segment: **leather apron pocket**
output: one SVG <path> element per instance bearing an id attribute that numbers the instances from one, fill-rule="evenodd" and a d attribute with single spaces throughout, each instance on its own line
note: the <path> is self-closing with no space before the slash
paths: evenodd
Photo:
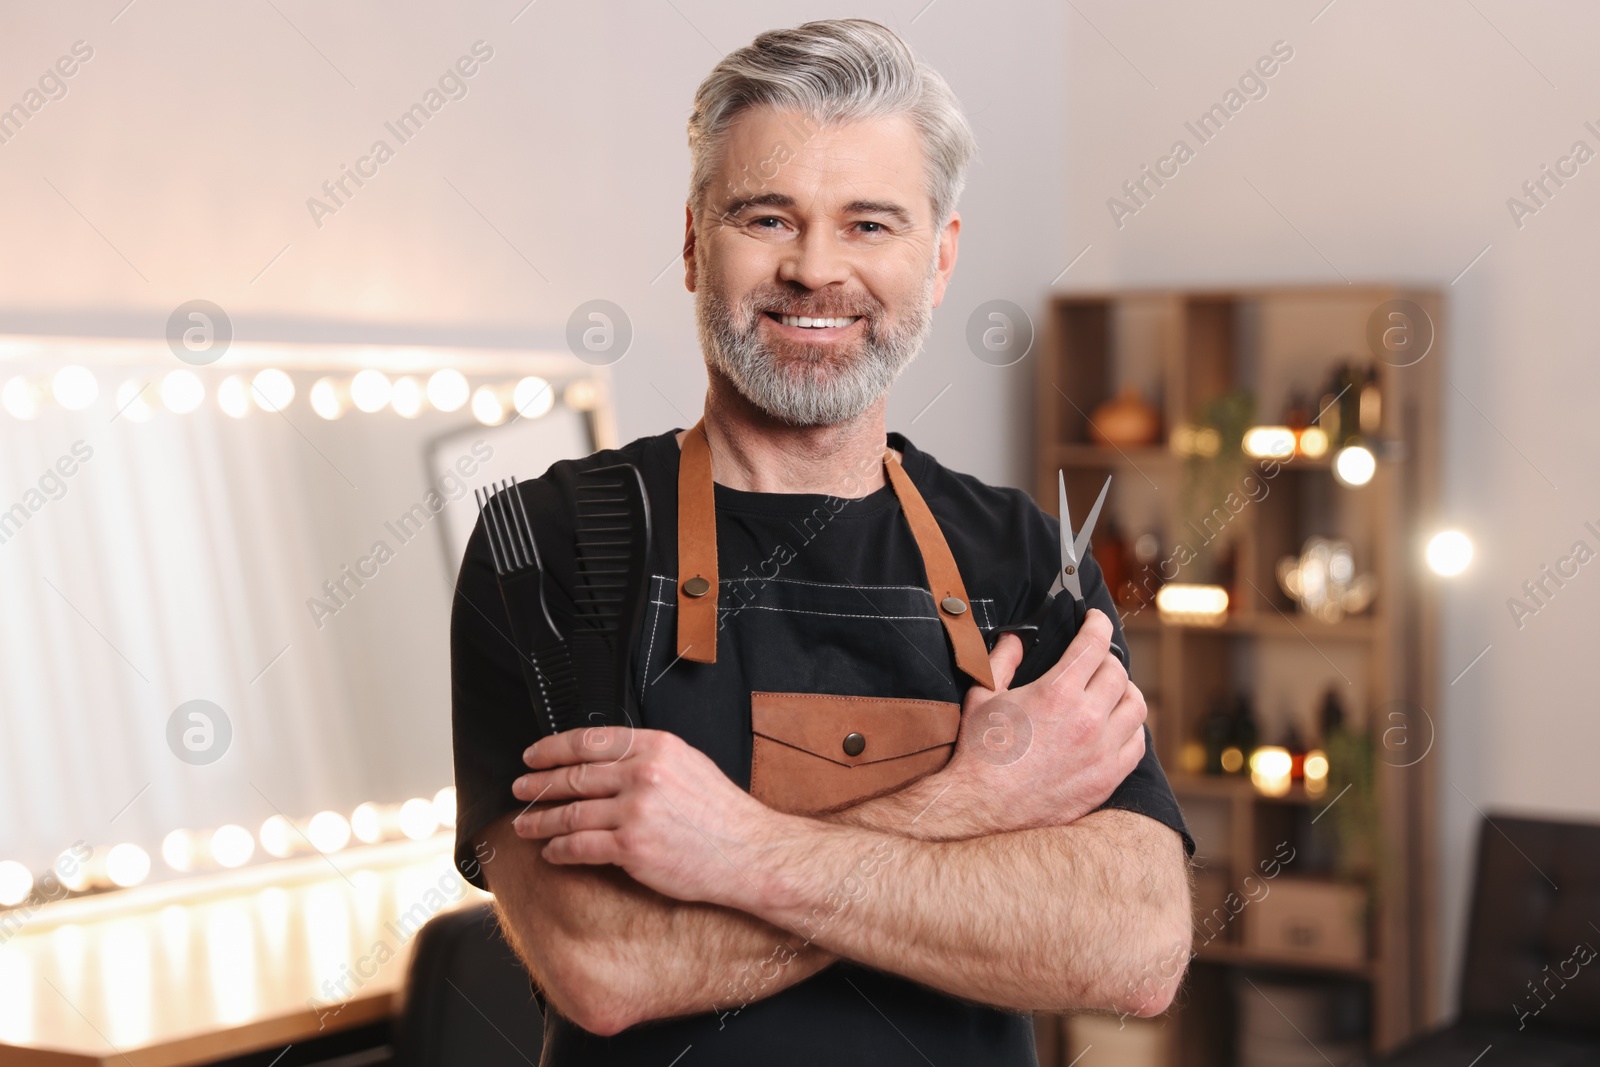
<path id="1" fill-rule="evenodd" d="M 844 807 L 876 795 L 892 792 L 946 765 L 953 753 L 961 722 L 961 705 L 942 701 L 788 692 L 754 692 L 750 695 L 753 733 L 750 794 L 770 807 L 789 814 L 809 815 Z"/>

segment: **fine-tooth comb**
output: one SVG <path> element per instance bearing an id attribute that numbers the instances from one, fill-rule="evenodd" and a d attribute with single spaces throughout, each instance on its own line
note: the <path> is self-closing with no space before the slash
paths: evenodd
<path id="1" fill-rule="evenodd" d="M 649 550 L 651 531 L 648 498 L 641 475 L 632 463 L 621 463 L 580 472 L 576 479 L 576 551 L 578 572 L 574 592 L 576 616 L 570 642 L 573 662 L 577 672 L 584 720 L 589 725 L 640 725 L 637 700 L 632 681 L 633 649 L 647 600 Z"/>
<path id="2" fill-rule="evenodd" d="M 542 565 L 526 508 L 516 478 L 474 491 L 485 526 L 502 597 L 512 626 L 512 636 L 533 706 L 538 711 L 540 732 L 558 733 L 584 724 L 579 712 L 580 702 L 572 656 L 550 616 L 545 600 Z"/>

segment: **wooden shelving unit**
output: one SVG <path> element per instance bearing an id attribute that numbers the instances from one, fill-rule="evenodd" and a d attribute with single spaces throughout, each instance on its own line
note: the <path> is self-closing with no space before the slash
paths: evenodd
<path id="1" fill-rule="evenodd" d="M 1310 976 L 1360 984 L 1367 991 L 1368 1051 L 1385 1052 L 1422 1028 L 1429 1017 L 1434 936 L 1430 910 L 1432 760 L 1407 766 L 1382 748 L 1377 712 L 1397 701 L 1433 710 L 1437 606 L 1421 560 L 1422 537 L 1438 517 L 1440 369 L 1445 351 L 1439 295 L 1397 285 L 1061 294 L 1049 304 L 1037 364 L 1037 501 L 1053 513 L 1057 469 L 1064 470 L 1071 500 L 1090 502 L 1108 473 L 1115 476 L 1105 516 L 1119 520 L 1125 536 L 1155 532 L 1164 552 L 1193 533 L 1181 528 L 1186 459 L 1167 448 L 1166 432 L 1197 421 L 1211 399 L 1242 388 L 1256 397 L 1256 424 L 1278 424 L 1289 389 L 1316 390 L 1337 362 L 1374 363 L 1367 339 L 1369 317 L 1388 300 L 1409 299 L 1431 317 L 1434 335 L 1427 357 L 1406 367 L 1376 360 L 1383 405 L 1376 474 L 1366 487 L 1345 489 L 1332 476 L 1332 454 L 1253 469 L 1259 477 L 1271 468 L 1270 491 L 1238 513 L 1226 535 L 1234 544 L 1230 615 L 1220 627 L 1174 625 L 1160 619 L 1154 607 L 1123 612 L 1136 680 L 1148 698 L 1156 747 L 1197 838 L 1201 882 L 1236 888 L 1281 841 L 1303 834 L 1336 798 L 1310 795 L 1298 783 L 1286 797 L 1262 797 L 1245 777 L 1185 773 L 1178 756 L 1216 699 L 1251 691 L 1267 744 L 1287 722 L 1313 737 L 1325 687 L 1336 686 L 1350 723 L 1375 738 L 1375 790 L 1381 869 L 1360 881 L 1368 901 L 1367 958 L 1358 964 L 1327 965 L 1247 948 L 1241 932 L 1252 919 L 1248 906 L 1215 941 L 1199 938 L 1186 990 L 1170 1014 L 1172 1064 L 1212 1066 L 1238 1062 L 1233 973 Z M 1279 588 L 1274 566 L 1315 534 L 1349 540 L 1360 570 L 1377 577 L 1378 597 L 1367 611 L 1330 624 L 1302 613 Z M 1153 445 L 1113 447 L 1092 442 L 1090 415 L 1125 384 L 1134 384 L 1163 417 L 1163 440 Z M 1209 581 L 1207 574 L 1182 571 L 1179 581 Z"/>

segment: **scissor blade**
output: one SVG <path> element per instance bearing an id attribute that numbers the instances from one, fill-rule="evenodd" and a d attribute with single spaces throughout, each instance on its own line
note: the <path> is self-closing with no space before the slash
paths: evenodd
<path id="1" fill-rule="evenodd" d="M 1063 589 L 1068 566 L 1075 566 L 1076 561 L 1073 552 L 1070 515 L 1064 479 L 1064 472 L 1058 469 L 1059 560 L 1058 570 L 1048 595 L 1053 597 Z"/>
<path id="2" fill-rule="evenodd" d="M 1088 548 L 1091 536 L 1107 494 L 1111 480 L 1109 474 L 1074 544 L 1074 562 L 1083 558 Z"/>

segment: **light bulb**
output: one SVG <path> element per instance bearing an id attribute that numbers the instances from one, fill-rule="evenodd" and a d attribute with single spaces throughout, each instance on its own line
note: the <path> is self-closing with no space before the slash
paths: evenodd
<path id="1" fill-rule="evenodd" d="M 380 410 L 389 403 L 392 390 L 391 381 L 383 372 L 369 368 L 358 372 L 351 381 L 350 386 L 351 401 L 358 410 L 370 414 Z"/>
<path id="2" fill-rule="evenodd" d="M 427 398 L 430 404 L 438 410 L 447 413 L 456 411 L 467 402 L 469 394 L 469 384 L 466 378 L 458 371 L 452 368 L 445 368 L 435 372 L 429 379 L 427 385 Z"/>
<path id="3" fill-rule="evenodd" d="M 335 380 L 329 377 L 323 377 L 314 383 L 309 394 L 309 402 L 314 412 L 320 417 L 326 420 L 336 420 L 345 412 L 345 403 L 338 384 Z"/>
<path id="4" fill-rule="evenodd" d="M 1434 535 L 1426 547 L 1426 560 L 1429 567 L 1434 573 L 1444 577 L 1453 577 L 1462 573 L 1472 561 L 1474 550 L 1471 540 L 1460 530 L 1444 530 Z"/>
<path id="5" fill-rule="evenodd" d="M 266 368 L 256 374 L 251 382 L 251 392 L 254 402 L 265 411 L 280 412 L 291 403 L 295 394 L 294 380 L 286 373 L 276 368 Z"/>
<path id="6" fill-rule="evenodd" d="M 143 883 L 150 871 L 151 863 L 149 855 L 138 845 L 130 843 L 121 843 L 111 848 L 106 859 L 106 867 L 107 877 L 117 886 L 127 888 Z"/>
<path id="7" fill-rule="evenodd" d="M 404 418 L 414 418 L 421 413 L 425 397 L 422 386 L 415 377 L 405 376 L 395 381 L 390 398 L 390 404 L 395 413 Z"/>
<path id="8" fill-rule="evenodd" d="M 521 417 L 531 419 L 540 417 L 550 411 L 554 402 L 554 394 L 549 382 L 537 376 L 529 376 L 523 378 L 517 383 L 513 392 L 513 404 Z"/>
<path id="9" fill-rule="evenodd" d="M 383 835 L 383 820 L 381 811 L 375 803 L 363 802 L 352 812 L 350 823 L 354 836 L 363 843 L 371 844 L 379 842 Z"/>
<path id="10" fill-rule="evenodd" d="M 218 387 L 216 397 L 220 408 L 229 416 L 235 418 L 243 418 L 249 413 L 251 404 L 250 389 L 244 379 L 236 375 L 229 375 Z"/>
<path id="11" fill-rule="evenodd" d="M 27 899 L 33 890 L 34 880 L 31 872 L 25 865 L 13 860 L 0 861 L 0 906 L 13 906 Z"/>
<path id="12" fill-rule="evenodd" d="M 1335 456 L 1333 469 L 1336 479 L 1345 486 L 1355 488 L 1364 486 L 1370 482 L 1376 470 L 1376 461 L 1372 452 L 1362 445 L 1349 445 L 1339 451 Z"/>
<path id="13" fill-rule="evenodd" d="M 161 402 L 171 411 L 177 414 L 186 414 L 193 411 L 203 402 L 205 395 L 205 387 L 200 378 L 191 371 L 180 369 L 171 372 L 164 377 L 160 389 Z"/>
<path id="14" fill-rule="evenodd" d="M 210 851 L 213 859 L 221 866 L 227 868 L 237 868 L 248 862 L 253 855 L 256 841 L 247 829 L 237 824 L 228 824 L 218 828 L 213 834 L 210 843 Z"/>
<path id="15" fill-rule="evenodd" d="M 1249 429 L 1243 436 L 1242 447 L 1244 452 L 1254 458 L 1286 460 L 1292 457 L 1295 449 L 1296 440 L 1294 432 L 1286 426 L 1257 426 Z"/>
<path id="16" fill-rule="evenodd" d="M 137 380 L 123 381 L 118 387 L 115 396 L 116 406 L 123 416 L 133 422 L 145 422 L 154 416 L 154 410 L 146 399 L 148 382 Z"/>
<path id="17" fill-rule="evenodd" d="M 331 811 L 322 811 L 313 816 L 307 826 L 306 832 L 312 844 L 319 852 L 326 853 L 337 852 L 348 844 L 351 834 L 351 827 L 348 821 L 339 813 Z"/>
<path id="18" fill-rule="evenodd" d="M 405 836 L 413 840 L 421 840 L 433 834 L 439 825 L 430 801 L 419 798 L 410 798 L 402 805 L 399 814 L 400 829 Z"/>
<path id="19" fill-rule="evenodd" d="M 258 835 L 263 850 L 275 858 L 285 858 L 293 854 L 297 835 L 291 822 L 281 814 L 275 814 L 264 821 L 261 826 Z"/>
<path id="20" fill-rule="evenodd" d="M 475 418 L 484 425 L 497 425 L 505 419 L 504 407 L 493 389 L 487 386 L 480 386 L 474 393 L 472 397 L 471 409 Z"/>
<path id="21" fill-rule="evenodd" d="M 175 829 L 164 837 L 161 848 L 162 858 L 169 868 L 180 873 L 189 872 L 194 868 L 199 846 L 193 834 L 185 829 Z"/>
<path id="22" fill-rule="evenodd" d="M 447 786 L 437 791 L 432 801 L 436 819 L 440 825 L 446 827 L 454 827 L 456 821 L 457 807 L 457 800 L 455 787 Z"/>
<path id="23" fill-rule="evenodd" d="M 63 408 L 75 411 L 84 409 L 93 403 L 98 394 L 98 384 L 92 372 L 80 365 L 70 364 L 59 369 L 53 377 L 51 383 L 52 395 Z"/>
<path id="24" fill-rule="evenodd" d="M 0 391 L 0 403 L 12 417 L 21 420 L 30 420 L 37 416 L 40 400 L 39 391 L 35 385 L 24 377 L 19 376 L 9 379 Z"/>

